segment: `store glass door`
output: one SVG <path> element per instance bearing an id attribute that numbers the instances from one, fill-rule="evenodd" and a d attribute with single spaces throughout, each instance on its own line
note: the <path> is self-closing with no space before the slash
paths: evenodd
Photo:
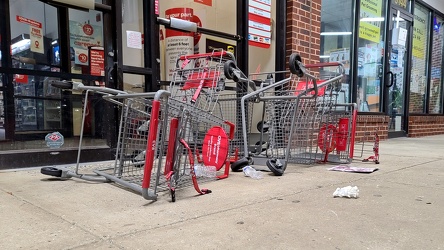
<path id="1" fill-rule="evenodd" d="M 405 136 L 407 131 L 406 130 L 407 119 L 406 112 L 406 88 L 408 81 L 408 66 L 410 54 L 409 33 L 413 22 L 406 16 L 401 15 L 398 11 L 392 9 L 392 13 L 390 23 L 389 36 L 390 40 L 388 50 L 388 70 L 386 76 L 386 87 L 388 91 L 387 104 L 388 104 L 387 111 L 389 118 L 389 137 Z"/>

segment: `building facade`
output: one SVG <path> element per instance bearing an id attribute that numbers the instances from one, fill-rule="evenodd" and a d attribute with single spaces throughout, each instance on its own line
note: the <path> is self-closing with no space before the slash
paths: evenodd
<path id="1" fill-rule="evenodd" d="M 0 27 L 0 167 L 32 166 L 75 162 L 81 133 L 83 132 L 82 161 L 113 159 L 118 137 L 119 107 L 103 100 L 96 94 L 91 95 L 85 103 L 84 93 L 56 89 L 49 83 L 53 80 L 70 80 L 93 86 L 104 86 L 131 92 L 152 92 L 167 86 L 177 53 L 204 53 L 218 47 L 234 52 L 239 66 L 243 72 L 269 72 L 287 70 L 289 54 L 299 52 L 304 63 L 341 62 L 346 70 L 341 91 L 345 102 L 356 102 L 359 108 L 358 135 L 376 130 L 383 139 L 400 136 L 423 136 L 444 133 L 443 77 L 442 72 L 444 29 L 444 4 L 437 0 L 296 0 L 292 1 L 278 0 L 221 1 L 213 0 L 83 0 L 78 2 L 61 0 L 5 0 L 0 5 L 0 13 L 5 17 Z M 209 31 L 196 34 L 172 31 L 157 23 L 157 17 L 176 17 L 193 22 Z M 63 145 L 56 149 L 49 147 L 46 136 L 57 131 L 63 136 Z M 253 123 L 261 118 L 253 116 Z"/>

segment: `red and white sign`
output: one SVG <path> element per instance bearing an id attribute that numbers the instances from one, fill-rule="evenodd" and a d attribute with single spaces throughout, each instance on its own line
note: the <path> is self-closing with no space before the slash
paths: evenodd
<path id="1" fill-rule="evenodd" d="M 16 83 L 22 83 L 27 84 L 28 82 L 28 75 L 14 74 L 14 76 L 13 77 Z"/>
<path id="2" fill-rule="evenodd" d="M 154 4 L 155 10 L 155 14 L 158 15 L 159 15 L 159 1 L 157 0 L 155 0 Z"/>
<path id="3" fill-rule="evenodd" d="M 78 59 L 80 63 L 85 64 L 88 62 L 88 56 L 84 53 L 79 53 L 78 57 L 77 55 L 77 59 Z"/>
<path id="4" fill-rule="evenodd" d="M 271 0 L 249 0 L 249 45 L 265 48 L 269 48 L 271 44 Z"/>
<path id="5" fill-rule="evenodd" d="M 43 54 L 45 53 L 44 50 L 44 44 L 42 30 L 41 28 L 33 27 L 35 26 L 30 26 L 30 41 L 31 39 L 30 49 L 31 51 Z"/>
<path id="6" fill-rule="evenodd" d="M 228 148 L 229 142 L 228 137 L 225 131 L 222 127 L 218 126 L 214 126 L 208 131 L 204 138 L 202 149 L 203 161 L 205 166 L 215 166 L 218 171 L 224 166 L 228 153 Z"/>
<path id="7" fill-rule="evenodd" d="M 94 47 L 90 49 L 90 74 L 96 76 L 105 76 L 105 56 L 104 49 L 102 48 Z"/>
<path id="8" fill-rule="evenodd" d="M 16 19 L 17 21 L 23 23 L 27 24 L 34 27 L 39 28 L 41 29 L 42 27 L 42 23 L 38 22 L 34 20 L 29 19 L 18 15 L 17 14 Z"/>
<path id="9" fill-rule="evenodd" d="M 199 3 L 210 6 L 212 6 L 212 0 L 194 0 L 194 2 Z"/>

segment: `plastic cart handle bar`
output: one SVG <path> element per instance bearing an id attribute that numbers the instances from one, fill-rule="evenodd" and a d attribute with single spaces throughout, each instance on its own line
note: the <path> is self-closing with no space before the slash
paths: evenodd
<path id="1" fill-rule="evenodd" d="M 54 80 L 49 83 L 53 86 L 56 87 L 63 89 L 70 89 L 74 90 L 85 91 L 89 90 L 95 92 L 107 94 L 111 94 L 115 95 L 120 94 L 126 94 L 127 92 L 114 89 L 105 87 L 90 86 L 86 86 L 82 83 L 78 82 L 68 81 L 63 80 L 63 81 L 58 80 Z"/>
<path id="2" fill-rule="evenodd" d="M 205 58 L 214 58 L 229 57 L 230 60 L 235 60 L 233 53 L 226 51 L 216 51 L 212 53 L 196 54 L 188 55 L 184 55 L 180 56 L 178 60 L 194 59 Z"/>
<path id="3" fill-rule="evenodd" d="M 165 27 L 177 30 L 189 32 L 195 32 L 204 34 L 211 35 L 238 41 L 242 40 L 243 38 L 242 36 L 230 34 L 229 33 L 221 32 L 203 28 L 201 27 L 197 27 L 196 23 L 180 19 L 174 18 L 169 19 L 158 17 L 157 18 L 157 23 L 161 25 L 164 25 Z"/>
<path id="4" fill-rule="evenodd" d="M 329 63 L 325 63 L 307 64 L 303 66 L 307 69 L 310 68 L 314 68 L 331 67 L 339 67 L 340 71 L 340 74 L 344 74 L 345 71 L 344 68 L 343 64 L 339 62 L 327 62 Z"/>

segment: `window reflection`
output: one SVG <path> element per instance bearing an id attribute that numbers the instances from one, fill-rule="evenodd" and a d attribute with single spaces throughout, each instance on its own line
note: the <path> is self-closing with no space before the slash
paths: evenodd
<path id="1" fill-rule="evenodd" d="M 343 96 L 341 102 L 349 102 L 350 98 L 349 96 L 350 82 L 349 78 L 350 70 L 350 53 L 352 34 L 352 16 L 353 0 L 343 0 L 339 1 L 333 0 L 325 0 L 322 2 L 321 17 L 321 37 L 320 62 L 340 62 L 344 64 L 345 70 L 345 76 L 343 80 L 342 89 Z M 337 15 L 340 11 L 343 15 Z"/>
<path id="2" fill-rule="evenodd" d="M 100 64 L 101 68 L 104 64 L 104 56 L 97 57 L 91 56 L 91 49 L 100 50 L 104 47 L 103 34 L 103 13 L 95 10 L 89 10 L 88 12 L 71 9 L 69 11 L 69 26 L 71 59 L 71 73 L 84 74 L 94 74 L 91 70 L 92 60 L 100 60 L 93 63 L 96 64 Z M 104 76 L 104 69 L 99 72 L 98 76 L 102 76 L 102 71 Z"/>
<path id="3" fill-rule="evenodd" d="M 444 34 L 444 26 L 443 28 L 444 19 L 438 16 L 435 16 L 434 21 L 433 32 L 432 53 L 431 57 L 432 57 L 431 81 L 429 101 L 429 113 L 437 114 L 438 113 L 442 113 L 442 89 L 443 85 L 442 78 L 442 64 L 443 60 L 442 58 L 443 54 Z"/>
<path id="4" fill-rule="evenodd" d="M 57 8 L 43 3 L 37 0 L 10 0 L 11 44 L 11 50 L 14 68 L 36 69 L 36 65 L 51 65 L 58 66 L 52 62 L 57 60 L 55 57 L 52 44 L 58 37 Z"/>
<path id="5" fill-rule="evenodd" d="M 415 5 L 414 17 L 413 32 L 412 62 L 411 73 L 410 91 L 409 108 L 410 113 L 425 113 L 425 96 L 427 85 L 427 63 L 428 53 L 427 55 L 429 36 L 428 38 L 429 30 L 429 13 L 428 9 L 419 5 Z"/>
<path id="6" fill-rule="evenodd" d="M 377 112 L 381 111 L 381 99 L 382 63 L 382 58 L 384 47 L 384 34 L 383 29 L 385 25 L 384 17 L 385 15 L 384 1 L 380 0 L 372 1 L 376 4 L 370 7 L 363 1 L 361 1 L 360 10 L 359 32 L 358 47 L 358 67 L 357 100 L 359 111 L 364 112 Z"/>

